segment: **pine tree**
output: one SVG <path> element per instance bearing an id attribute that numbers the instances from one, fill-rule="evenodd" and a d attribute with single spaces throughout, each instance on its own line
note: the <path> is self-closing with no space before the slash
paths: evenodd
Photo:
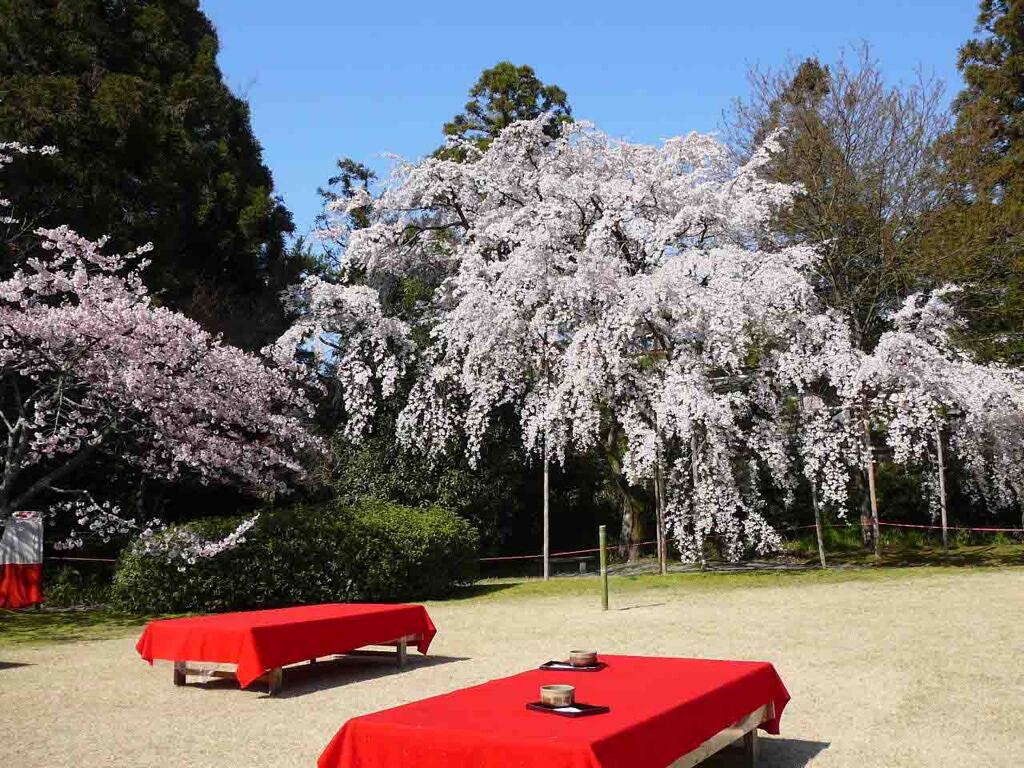
<path id="1" fill-rule="evenodd" d="M 516 121 L 534 119 L 549 111 L 554 117 L 549 130 L 552 135 L 557 134 L 559 126 L 573 117 L 566 92 L 556 85 L 545 84 L 537 76 L 532 67 L 526 65 L 518 66 L 503 60 L 491 68 L 484 70 L 469 92 L 470 99 L 465 105 L 464 110 L 443 126 L 444 135 L 474 142 L 479 148 L 484 148 L 506 127 Z M 452 151 L 441 148 L 440 153 Z"/>

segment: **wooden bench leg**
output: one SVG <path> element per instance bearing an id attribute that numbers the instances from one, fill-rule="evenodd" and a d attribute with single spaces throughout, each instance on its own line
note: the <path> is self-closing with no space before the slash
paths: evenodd
<path id="1" fill-rule="evenodd" d="M 174 662 L 173 681 L 175 686 L 184 686 L 186 683 L 186 662 Z"/>
<path id="2" fill-rule="evenodd" d="M 405 666 L 407 655 L 407 640 L 404 638 L 396 642 L 397 663 L 400 668 Z"/>
<path id="3" fill-rule="evenodd" d="M 283 687 L 283 671 L 281 667 L 277 667 L 272 669 L 267 673 L 268 691 L 271 696 L 281 691 Z"/>
<path id="4" fill-rule="evenodd" d="M 759 739 L 757 727 L 744 735 L 743 739 L 744 755 L 744 764 L 752 768 L 757 768 L 759 757 Z"/>

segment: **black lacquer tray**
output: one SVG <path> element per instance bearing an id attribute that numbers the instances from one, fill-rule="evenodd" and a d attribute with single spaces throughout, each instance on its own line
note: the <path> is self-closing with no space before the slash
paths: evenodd
<path id="1" fill-rule="evenodd" d="M 598 661 L 595 665 L 580 667 L 572 666 L 569 662 L 552 660 L 540 665 L 539 669 L 548 671 L 569 672 L 594 672 L 602 670 L 606 667 L 606 663 Z"/>
<path id="2" fill-rule="evenodd" d="M 593 705 L 577 702 L 572 705 L 565 707 L 554 707 L 538 702 L 526 703 L 526 708 L 530 710 L 566 717 L 575 718 L 606 713 L 610 711 L 610 707 L 606 706 Z"/>

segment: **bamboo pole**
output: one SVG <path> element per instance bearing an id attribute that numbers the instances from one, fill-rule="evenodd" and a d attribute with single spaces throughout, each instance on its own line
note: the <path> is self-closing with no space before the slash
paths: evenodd
<path id="1" fill-rule="evenodd" d="M 606 526 L 600 524 L 599 529 L 600 569 L 602 597 L 602 610 L 607 611 L 609 606 L 608 589 L 607 554 L 607 549 Z"/>
<path id="2" fill-rule="evenodd" d="M 944 455 L 941 427 L 936 426 L 935 433 L 937 456 L 942 535 L 943 557 L 947 557 L 949 552 L 948 545 L 947 504 L 945 476 Z"/>

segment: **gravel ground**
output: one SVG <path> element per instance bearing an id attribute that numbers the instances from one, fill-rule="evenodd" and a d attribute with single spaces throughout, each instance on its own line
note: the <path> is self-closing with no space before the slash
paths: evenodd
<path id="1" fill-rule="evenodd" d="M 1024 569 L 992 569 L 884 579 L 691 592 L 664 589 L 613 596 L 613 610 L 602 614 L 591 597 L 492 596 L 429 605 L 440 632 L 428 657 L 414 656 L 404 672 L 374 659 L 348 659 L 286 670 L 284 694 L 272 699 L 224 681 L 174 688 L 169 665 L 150 668 L 135 655 L 133 638 L 40 647 L 0 647 L 0 763 L 19 768 L 57 768 L 61 766 L 313 767 L 321 750 L 346 718 L 521 671 L 577 645 L 595 645 L 606 652 L 771 660 L 794 696 L 782 722 L 782 736 L 763 739 L 762 765 L 783 767 L 1024 766 L 1024 641 L 1020 632 L 1024 599 Z"/>

